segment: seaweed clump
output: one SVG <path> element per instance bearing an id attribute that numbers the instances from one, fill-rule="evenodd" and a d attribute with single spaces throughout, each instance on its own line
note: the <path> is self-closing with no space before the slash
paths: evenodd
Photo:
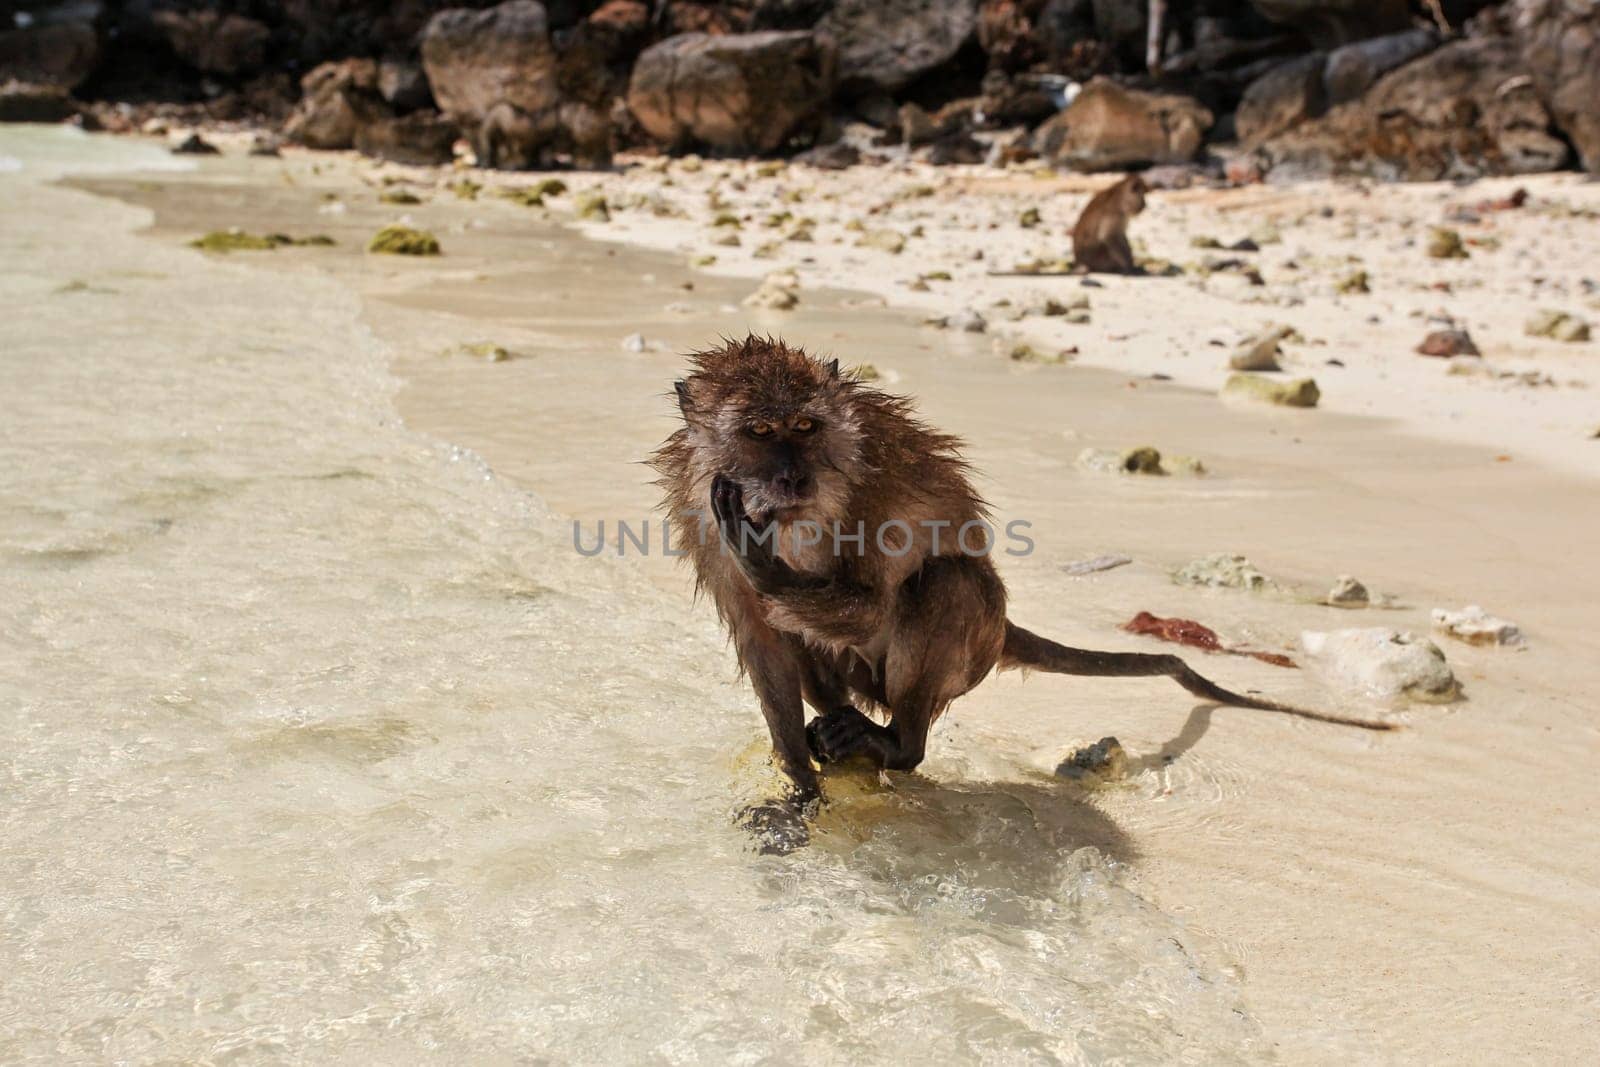
<path id="1" fill-rule="evenodd" d="M 210 232 L 190 242 L 191 246 L 206 252 L 225 253 L 236 251 L 249 251 L 270 250 L 285 246 L 331 246 L 336 243 L 331 237 L 321 234 L 298 238 L 279 233 L 260 235 L 248 233 L 237 229 Z"/>
<path id="2" fill-rule="evenodd" d="M 440 255 L 442 250 L 436 237 L 428 232 L 401 225 L 391 225 L 383 228 L 369 242 L 368 251 L 374 253 L 422 256 Z"/>

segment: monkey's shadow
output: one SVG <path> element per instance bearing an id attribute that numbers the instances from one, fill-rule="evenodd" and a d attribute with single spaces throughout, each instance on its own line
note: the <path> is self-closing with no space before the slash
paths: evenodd
<path id="1" fill-rule="evenodd" d="M 994 782 L 951 782 L 916 774 L 896 776 L 891 787 L 884 787 L 875 772 L 853 766 L 832 771 L 826 781 L 830 800 L 813 826 L 812 845 L 905 892 L 929 886 L 1021 903 L 1056 897 L 1079 864 L 1078 850 L 1091 847 L 1114 861 L 1131 862 L 1140 858 L 1138 843 L 1095 802 L 1097 791 L 1061 777 L 1040 774 Z M 1214 704 L 1196 706 L 1177 735 L 1151 753 L 1129 759 L 1130 775 L 1169 765 L 1187 753 L 1208 731 Z"/>

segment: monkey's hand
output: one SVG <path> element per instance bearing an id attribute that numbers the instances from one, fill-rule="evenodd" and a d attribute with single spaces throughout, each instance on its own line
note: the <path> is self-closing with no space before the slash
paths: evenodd
<path id="1" fill-rule="evenodd" d="M 711 501 L 723 541 L 755 590 L 763 595 L 777 596 L 787 592 L 814 587 L 822 581 L 797 572 L 776 555 L 776 530 L 770 527 L 765 530 L 759 530 L 744 509 L 741 490 L 733 480 L 718 475 L 712 480 Z"/>

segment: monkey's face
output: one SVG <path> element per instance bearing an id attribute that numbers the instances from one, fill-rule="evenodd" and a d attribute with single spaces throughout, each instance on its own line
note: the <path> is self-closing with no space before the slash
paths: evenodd
<path id="1" fill-rule="evenodd" d="M 781 408 L 766 406 L 732 412 L 721 458 L 721 473 L 739 482 L 749 514 L 759 520 L 793 521 L 803 518 L 825 521 L 839 515 L 847 486 L 843 473 L 854 445 L 844 440 L 836 416 L 819 397 L 813 404 Z"/>
<path id="2" fill-rule="evenodd" d="M 1148 187 L 1142 179 L 1135 177 L 1125 185 L 1123 206 L 1126 214 L 1130 216 L 1140 214 L 1145 209 L 1145 195 Z"/>
<path id="3" fill-rule="evenodd" d="M 837 360 L 823 362 L 781 342 L 752 336 L 693 356 L 696 370 L 676 385 L 694 482 L 708 493 L 713 478 L 720 476 L 738 482 L 749 517 L 759 522 L 813 520 L 824 527 L 845 517 L 853 482 L 861 464 L 861 419 L 856 384 L 840 374 Z"/>

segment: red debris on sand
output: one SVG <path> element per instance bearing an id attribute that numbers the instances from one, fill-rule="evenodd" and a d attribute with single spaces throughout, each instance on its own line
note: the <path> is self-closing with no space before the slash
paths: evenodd
<path id="1" fill-rule="evenodd" d="M 1282 654 L 1225 647 L 1215 631 L 1193 620 L 1178 618 L 1162 618 L 1142 610 L 1122 628 L 1126 631 L 1205 650 L 1255 658 L 1277 666 L 1292 668 L 1297 666 L 1291 658 Z"/>

